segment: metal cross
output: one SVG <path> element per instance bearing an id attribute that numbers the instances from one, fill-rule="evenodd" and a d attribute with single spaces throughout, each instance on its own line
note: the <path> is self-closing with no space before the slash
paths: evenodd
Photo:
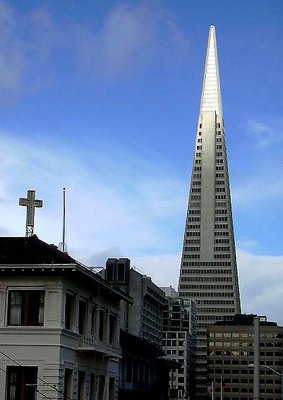
<path id="1" fill-rule="evenodd" d="M 27 193 L 27 198 L 20 198 L 19 201 L 19 205 L 22 206 L 26 206 L 27 208 L 26 223 L 26 236 L 28 237 L 33 235 L 34 226 L 35 208 L 36 207 L 40 207 L 44 206 L 42 200 L 35 200 L 35 191 L 33 190 L 28 190 Z"/>

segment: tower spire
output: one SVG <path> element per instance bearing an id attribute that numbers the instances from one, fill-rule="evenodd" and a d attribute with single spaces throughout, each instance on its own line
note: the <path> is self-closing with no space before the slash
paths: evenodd
<path id="1" fill-rule="evenodd" d="M 219 72 L 218 64 L 217 47 L 215 26 L 211 25 L 209 31 L 207 50 L 203 83 L 201 101 L 200 109 L 200 113 L 208 111 L 215 111 L 217 115 L 222 114 L 222 105 L 220 85 Z"/>

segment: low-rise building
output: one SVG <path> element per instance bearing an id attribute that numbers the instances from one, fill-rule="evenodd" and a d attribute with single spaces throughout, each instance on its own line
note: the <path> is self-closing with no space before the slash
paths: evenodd
<path id="1" fill-rule="evenodd" d="M 131 302 L 130 297 L 111 285 L 91 270 L 56 248 L 40 240 L 35 236 L 19 237 L 0 238 L 0 370 L 0 384 L 2 396 L 6 393 L 5 400 L 41 400 L 45 399 L 60 400 L 115 400 L 118 396 L 119 363 L 122 357 L 119 342 L 120 327 L 119 320 L 120 301 Z"/>

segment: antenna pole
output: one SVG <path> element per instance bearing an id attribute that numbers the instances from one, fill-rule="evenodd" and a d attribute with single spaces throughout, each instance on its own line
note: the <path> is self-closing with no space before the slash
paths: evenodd
<path id="1" fill-rule="evenodd" d="M 62 242 L 62 250 L 65 254 L 66 250 L 66 190 L 67 189 L 63 188 L 63 225 Z"/>

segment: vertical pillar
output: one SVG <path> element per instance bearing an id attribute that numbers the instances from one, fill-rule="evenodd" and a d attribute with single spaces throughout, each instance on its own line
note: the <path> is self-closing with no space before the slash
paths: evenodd
<path id="1" fill-rule="evenodd" d="M 260 398 L 260 319 L 258 316 L 254 318 L 254 388 L 253 386 L 254 394 L 254 400 L 259 400 Z"/>

